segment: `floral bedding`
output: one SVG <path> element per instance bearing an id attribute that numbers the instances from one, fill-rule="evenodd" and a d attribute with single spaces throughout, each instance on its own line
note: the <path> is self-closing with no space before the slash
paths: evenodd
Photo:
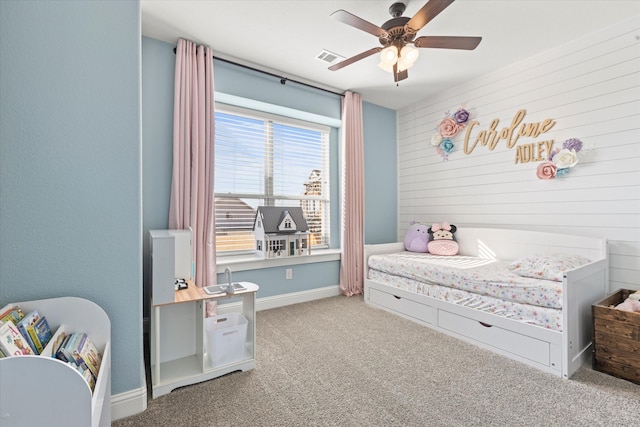
<path id="1" fill-rule="evenodd" d="M 439 256 L 426 253 L 405 252 L 373 255 L 369 257 L 369 279 L 383 284 L 479 309 L 513 318 L 554 330 L 562 330 L 562 282 L 523 277 L 509 269 L 510 261 L 492 260 L 466 256 Z"/>

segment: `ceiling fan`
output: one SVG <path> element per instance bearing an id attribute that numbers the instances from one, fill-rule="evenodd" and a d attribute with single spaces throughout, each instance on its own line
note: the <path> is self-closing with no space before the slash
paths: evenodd
<path id="1" fill-rule="evenodd" d="M 377 36 L 382 47 L 375 47 L 331 66 L 328 70 L 335 71 L 381 51 L 381 61 L 379 66 L 393 73 L 394 81 L 398 82 L 408 77 L 408 69 L 413 65 L 419 54 L 417 48 L 435 48 L 472 50 L 476 48 L 483 37 L 441 36 L 424 36 L 415 38 L 417 32 L 451 4 L 455 0 L 429 0 L 412 18 L 403 17 L 406 5 L 400 2 L 393 3 L 389 9 L 392 18 L 384 23 L 380 27 L 344 10 L 338 10 L 331 15 L 341 22 L 371 34 Z"/>

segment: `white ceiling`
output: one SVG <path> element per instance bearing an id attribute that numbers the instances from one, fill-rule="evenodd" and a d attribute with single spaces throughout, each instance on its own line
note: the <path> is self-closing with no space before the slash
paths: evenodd
<path id="1" fill-rule="evenodd" d="M 387 12 L 394 0 L 340 1 L 269 1 L 263 0 L 243 1 L 141 0 L 142 35 L 175 44 L 180 37 L 211 46 L 215 56 L 247 65 L 298 81 L 340 92 L 348 89 L 360 93 L 366 101 L 393 109 L 398 109 L 468 80 L 545 51 L 633 16 L 640 17 L 640 1 L 550 0 L 457 0 L 419 31 L 417 35 L 480 36 L 484 39 L 474 51 L 434 49 L 421 49 L 416 65 L 409 70 L 409 77 L 396 85 L 391 74 L 377 68 L 378 58 L 376 54 L 336 71 L 328 71 L 328 64 L 315 58 L 324 48 L 347 58 L 380 45 L 375 36 L 340 22 L 329 15 L 341 8 L 379 26 L 392 17 Z M 425 4 L 426 0 L 408 0 L 404 16 L 411 17 Z"/>

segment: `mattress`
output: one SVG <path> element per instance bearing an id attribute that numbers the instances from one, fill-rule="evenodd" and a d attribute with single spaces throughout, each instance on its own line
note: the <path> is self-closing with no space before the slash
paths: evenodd
<path id="1" fill-rule="evenodd" d="M 404 251 L 390 254 L 379 254 L 370 256 L 368 260 L 369 274 L 368 278 L 382 284 L 482 310 L 558 331 L 562 331 L 562 283 L 559 282 L 522 277 L 509 270 L 510 261 L 486 259 L 466 256 L 442 256 Z"/>

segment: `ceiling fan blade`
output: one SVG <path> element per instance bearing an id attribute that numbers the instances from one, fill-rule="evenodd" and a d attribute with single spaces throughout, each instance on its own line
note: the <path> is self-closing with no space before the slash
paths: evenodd
<path id="1" fill-rule="evenodd" d="M 344 10 L 338 10 L 331 14 L 334 18 L 346 24 L 371 34 L 378 37 L 385 35 L 387 35 L 387 32 L 381 28 L 367 21 Z"/>
<path id="2" fill-rule="evenodd" d="M 411 34 L 415 34 L 436 16 L 451 4 L 455 0 L 429 0 L 405 25 L 405 31 Z"/>
<path id="3" fill-rule="evenodd" d="M 398 66 L 396 62 L 393 67 L 394 82 L 398 82 L 407 78 L 408 78 L 408 70 L 406 69 L 402 71 L 398 71 Z"/>
<path id="4" fill-rule="evenodd" d="M 436 48 L 453 49 L 472 50 L 477 47 L 482 39 L 482 37 L 447 36 L 423 36 L 414 40 L 415 47 L 420 48 Z"/>
<path id="5" fill-rule="evenodd" d="M 365 58 L 374 54 L 381 51 L 383 47 L 376 47 L 344 60 L 340 62 L 329 67 L 329 70 L 336 71 L 355 62 Z"/>

